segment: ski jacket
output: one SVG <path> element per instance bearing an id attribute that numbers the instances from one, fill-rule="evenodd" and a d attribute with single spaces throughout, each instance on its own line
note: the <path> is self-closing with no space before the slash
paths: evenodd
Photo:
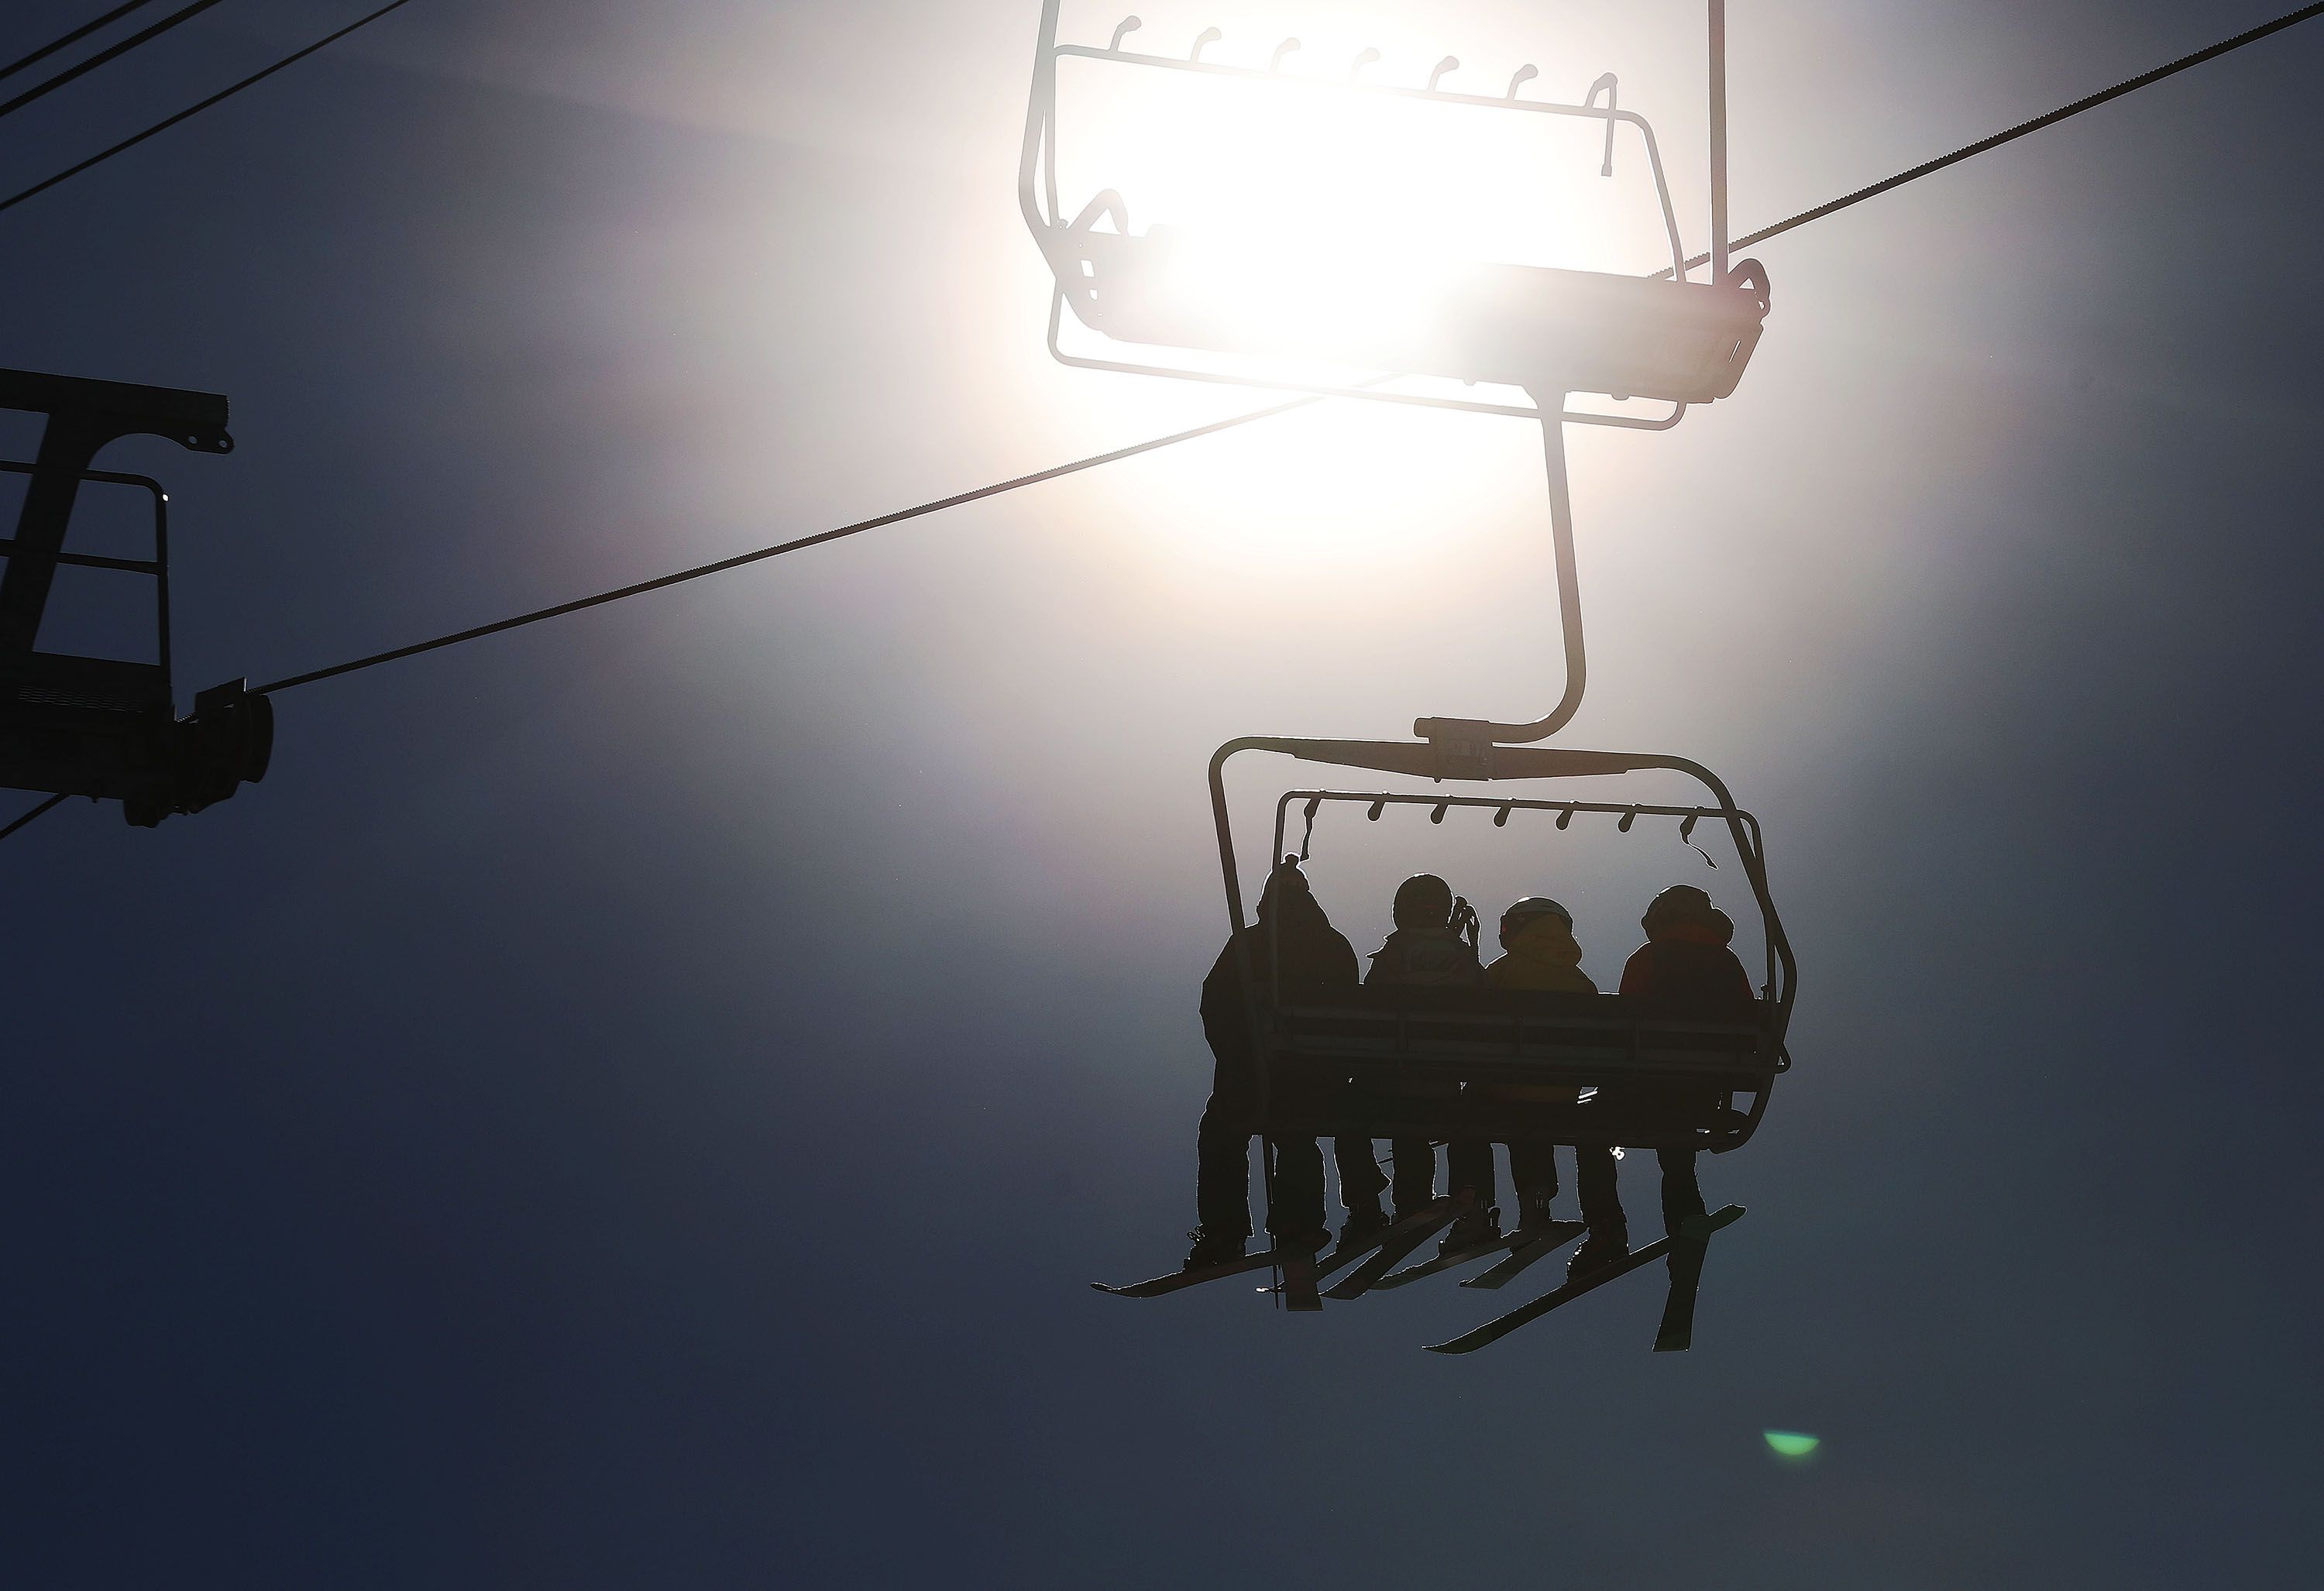
<path id="1" fill-rule="evenodd" d="M 1756 1015 L 1756 996 L 1745 968 L 1728 947 L 1717 928 L 1706 924 L 1681 923 L 1668 926 L 1628 959 L 1618 985 L 1621 995 L 1639 998 L 1652 1015 L 1672 1019 L 1711 1022 L 1748 1021 Z"/>
<path id="2" fill-rule="evenodd" d="M 1364 979 L 1365 987 L 1397 985 L 1475 987 L 1484 983 L 1483 970 L 1473 949 L 1449 926 L 1428 928 L 1401 929 L 1392 932 L 1371 959 L 1372 964 Z"/>
<path id="3" fill-rule="evenodd" d="M 1514 939 L 1504 940 L 1505 953 L 1484 970 L 1488 985 L 1499 989 L 1585 993 L 1597 993 L 1595 985 L 1578 966 L 1582 952 L 1569 926 L 1556 916 L 1545 914 L 1528 922 Z"/>
<path id="4" fill-rule="evenodd" d="M 1322 908 L 1305 891 L 1285 891 L 1279 904 L 1271 890 L 1261 901 L 1258 922 L 1242 929 L 1223 949 L 1203 985 L 1200 1010 L 1206 1037 L 1216 1054 L 1241 1054 L 1250 1049 L 1249 1015 L 1243 998 L 1237 950 L 1239 943 L 1246 955 L 1255 993 L 1262 1004 L 1274 997 L 1274 957 L 1278 941 L 1282 956 L 1281 998 L 1293 1003 L 1354 989 L 1360 981 L 1357 956 L 1349 942 L 1333 927 Z"/>

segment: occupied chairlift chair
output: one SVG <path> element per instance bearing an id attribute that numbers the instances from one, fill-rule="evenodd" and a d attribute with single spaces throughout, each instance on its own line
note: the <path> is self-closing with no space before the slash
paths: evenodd
<path id="1" fill-rule="evenodd" d="M 1433 780 L 1508 781 L 1674 771 L 1703 786 L 1714 805 L 1686 808 L 1387 793 L 1293 792 L 1292 799 L 1473 807 L 1664 814 L 1726 826 L 1765 922 L 1769 974 L 1754 1022 L 1733 1025 L 1654 1020 L 1618 996 L 1566 997 L 1496 992 L 1370 990 L 1328 1008 L 1287 1007 L 1243 971 L 1261 1081 L 1255 1131 L 1274 1136 L 1473 1136 L 1726 1150 L 1746 1142 L 1763 1117 L 1775 1075 L 1789 1065 L 1784 1042 L 1794 993 L 1794 959 L 1767 887 L 1758 826 L 1706 768 L 1663 755 L 1538 748 L 1579 710 L 1586 673 L 1562 424 L 1667 430 L 1693 405 L 1730 396 L 1757 342 L 1769 303 L 1766 273 L 1754 260 L 1729 268 L 1727 245 L 1723 0 L 1709 0 L 1711 246 L 1710 280 L 1691 281 L 1657 144 L 1645 119 L 1618 108 L 1609 76 L 1580 106 L 1519 100 L 1527 69 L 1499 99 L 1439 90 L 1450 58 L 1425 88 L 1292 78 L 1277 70 L 1290 41 L 1266 71 L 1202 60 L 1211 30 L 1185 60 L 1123 50 L 1139 20 L 1125 19 L 1105 48 L 1057 43 L 1058 0 L 1045 5 L 1019 170 L 1019 204 L 1054 277 L 1048 346 L 1067 365 L 1534 418 L 1543 427 L 1566 672 L 1564 694 L 1546 716 L 1529 722 L 1422 718 L 1410 742 L 1252 737 L 1229 741 L 1211 759 L 1209 782 L 1231 925 L 1239 937 L 1247 922 L 1224 783 L 1226 762 L 1246 750 Z M 1488 262 L 1452 269 L 1433 336 L 1345 321 L 1327 342 L 1311 327 L 1269 328 L 1178 288 L 1185 240 L 1162 228 L 1133 236 L 1122 197 L 1102 191 L 1069 221 L 1057 202 L 1056 65 L 1065 57 L 1250 81 L 1285 91 L 1362 93 L 1604 122 L 1609 161 L 1617 127 L 1637 129 L 1656 185 L 1672 250 L 1667 277 L 1633 278 Z M 1068 354 L 1058 339 L 1066 305 L 1085 326 L 1117 341 L 1230 354 L 1320 358 L 1385 371 L 1521 386 L 1530 406 L 1382 390 L 1389 376 L 1337 386 Z M 1579 1089 L 1640 1082 L 1572 1105 L 1514 1102 L 1485 1090 L 1511 1082 Z M 1572 393 L 1666 401 L 1671 412 L 1655 419 L 1568 408 Z M 1693 1283 L 1676 1270 L 1658 1347 L 1685 1347 Z M 1443 1347 L 1466 1352 L 1562 1301 L 1563 1288 Z M 1286 1255 L 1283 1292 L 1296 1303 L 1315 1303 L 1314 1267 Z M 1401 1094 L 1372 1086 L 1388 1078 L 1456 1086 Z M 1117 1292 L 1149 1297 L 1183 1283 L 1159 1278 Z M 1261 300 L 1286 284 L 1260 283 Z"/>
<path id="2" fill-rule="evenodd" d="M 1277 803 L 1273 853 L 1283 855 L 1287 809 L 1303 802 L 1310 837 L 1316 814 L 1326 804 L 1364 804 L 1375 822 L 1388 807 L 1426 806 L 1440 823 L 1449 811 L 1489 810 L 1500 828 L 1517 812 L 1554 813 L 1561 831 L 1579 814 L 1613 814 L 1625 833 L 1640 816 L 1678 819 L 1683 840 L 1705 818 L 1726 825 L 1765 924 L 1765 978 L 1759 1007 L 1750 1021 L 1713 1023 L 1655 1020 L 1621 996 L 1392 987 L 1360 989 L 1329 1007 L 1286 1005 L 1279 985 L 1257 991 L 1262 1044 L 1259 1130 L 1274 1136 L 1341 1136 L 1538 1142 L 1725 1152 L 1747 1143 L 1764 1115 L 1775 1076 L 1789 1065 L 1783 1046 L 1792 998 L 1793 956 L 1766 886 L 1760 826 L 1705 773 L 1674 761 L 1621 758 L 1621 768 L 1565 768 L 1571 773 L 1628 771 L 1646 766 L 1682 767 L 1705 779 L 1720 803 L 1711 807 L 1310 789 L 1287 792 Z M 1222 792 L 1214 791 L 1231 895 L 1237 877 Z M 1565 1099 L 1512 1098 L 1496 1090 L 1501 1084 L 1549 1085 Z M 1382 1081 L 1442 1083 L 1433 1091 L 1381 1091 Z M 1603 754 L 1542 751 L 1531 755 L 1566 762 Z"/>
<path id="3" fill-rule="evenodd" d="M 152 478 L 91 469 L 96 454 L 114 439 L 143 434 L 168 437 L 191 452 L 231 452 L 226 399 L 219 395 L 16 371 L 0 371 L 0 408 L 46 415 L 46 428 L 34 462 L 0 461 L 0 472 L 28 476 L 14 535 L 0 545 L 0 786 L 121 801 L 128 823 L 152 827 L 171 814 L 198 812 L 264 776 L 273 739 L 271 704 L 237 680 L 200 692 L 188 719 L 176 717 L 171 672 L 166 493 Z M 142 662 L 42 651 L 35 645 L 58 566 L 138 574 L 155 582 L 157 660 Z M 150 494 L 155 549 L 151 559 L 104 556 L 64 551 L 69 522 L 83 482 L 136 486 Z"/>

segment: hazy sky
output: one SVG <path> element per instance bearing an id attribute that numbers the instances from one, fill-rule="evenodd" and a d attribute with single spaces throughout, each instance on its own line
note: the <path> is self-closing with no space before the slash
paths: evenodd
<path id="1" fill-rule="evenodd" d="M 0 1579 L 29 1587 L 1609 1583 L 1652 1586 L 2302 1586 L 2314 1577 L 2316 1188 L 2317 737 L 2318 121 L 2316 23 L 1764 247 L 1775 308 L 1740 392 L 1664 436 L 1582 433 L 1571 444 L 1592 686 L 1571 742 L 1695 756 L 1759 814 L 1802 972 L 1790 1074 L 1754 1143 L 1702 1168 L 1708 1196 L 1751 1210 L 1713 1249 L 1692 1355 L 1649 1355 L 1658 1288 L 1621 1284 L 1467 1359 L 1417 1350 L 1494 1312 L 1477 1294 L 1423 1286 L 1294 1320 L 1232 1285 L 1137 1305 L 1086 1290 L 1173 1265 L 1193 1218 L 1194 1123 L 1210 1077 L 1194 1000 L 1224 926 L 1201 774 L 1212 747 L 1240 733 L 1397 735 L 1419 713 L 1537 715 L 1559 691 L 1537 435 L 1520 422 L 1333 405 L 677 591 L 283 695 L 274 772 L 221 808 L 146 832 L 73 804 L 0 848 L 9 901 Z M 1061 368 L 1041 348 L 1047 279 L 1012 192 L 1037 5 L 417 0 L 385 23 L 0 221 L 8 364 L 230 393 L 232 458 L 127 442 L 105 456 L 171 486 L 180 687 L 282 675 L 974 485 L 1251 406 L 1250 396 Z M 1746 231 L 2265 19 L 2279 5 L 1767 1 L 1733 19 L 1735 223 Z M 1262 60 L 1279 36 L 1380 39 L 1386 74 L 1417 80 L 1445 52 L 1495 92 L 1523 60 L 1569 93 L 1609 66 L 1662 135 L 1692 247 L 1702 244 L 1699 10 L 1688 5 L 1142 5 L 1157 50 L 1218 22 L 1225 58 Z M 1393 878 L 1429 864 L 1480 902 L 1561 897 L 1603 981 L 1660 883 L 1738 887 L 1658 834 L 1386 823 L 1318 828 L 1318 891 L 1360 951 L 1378 943 Z M 0 188 L 11 192 L 366 8 L 240 0 L 0 125 Z M 6 58 L 101 10 L 95 0 L 23 0 L 0 19 Z M 1255 824 L 1297 768 L 1255 766 L 1237 781 Z M 1766 1427 L 1821 1434 L 1811 1465 L 1771 1455 Z"/>

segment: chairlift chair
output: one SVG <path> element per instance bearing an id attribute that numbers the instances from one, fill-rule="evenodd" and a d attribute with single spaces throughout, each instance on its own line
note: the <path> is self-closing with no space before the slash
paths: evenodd
<path id="1" fill-rule="evenodd" d="M 1764 923 L 1765 982 L 1752 1019 L 1728 1024 L 1655 1017 L 1618 994 L 1581 995 L 1488 989 L 1364 988 L 1325 1006 L 1286 1003 L 1279 987 L 1259 988 L 1244 969 L 1259 1065 L 1256 1132 L 1272 1137 L 1333 1136 L 1535 1142 L 1727 1152 L 1747 1143 L 1764 1117 L 1775 1078 L 1790 1067 L 1784 1042 L 1794 998 L 1794 959 L 1768 888 L 1759 823 L 1709 770 L 1681 758 L 1550 749 L 1500 748 L 1489 770 L 1448 767 L 1429 746 L 1254 737 L 1228 743 L 1212 761 L 1211 791 L 1231 919 L 1239 935 L 1245 919 L 1223 776 L 1225 762 L 1242 750 L 1271 751 L 1330 765 L 1397 773 L 1516 780 L 1594 778 L 1655 769 L 1686 774 L 1707 788 L 1711 805 L 1677 806 L 1514 796 L 1310 789 L 1286 791 L 1277 802 L 1272 856 L 1286 855 L 1285 826 L 1291 805 L 1362 805 L 1372 814 L 1398 805 L 1492 813 L 1499 828 L 1512 812 L 1556 813 L 1561 827 L 1576 813 L 1617 815 L 1626 828 L 1641 816 L 1677 819 L 1685 835 L 1704 820 L 1726 828 Z M 1527 1085 L 1563 1099 L 1510 1093 L 1510 1084 Z"/>
<path id="2" fill-rule="evenodd" d="M 272 740 L 272 704 L 235 680 L 199 693 L 187 719 L 177 718 L 171 672 L 166 492 L 152 478 L 90 468 L 97 451 L 119 437 L 144 435 L 165 437 L 193 452 L 230 453 L 226 399 L 221 395 L 18 371 L 0 371 L 0 407 L 48 417 L 35 460 L 0 462 L 0 471 L 27 477 L 14 535 L 0 546 L 0 786 L 120 801 L 127 822 L 150 828 L 172 814 L 199 811 L 265 775 Z M 152 579 L 156 595 L 156 657 L 151 662 L 42 651 L 35 645 L 59 566 L 124 572 Z M 152 558 L 104 556 L 64 550 L 69 523 L 84 482 L 133 486 L 149 494 L 154 513 Z"/>
<path id="3" fill-rule="evenodd" d="M 1766 272 L 1756 260 L 1729 267 L 1724 244 L 1723 5 L 1712 0 L 1712 263 L 1709 280 L 1691 280 L 1665 170 L 1651 124 L 1635 112 L 1618 108 L 1609 73 L 1580 105 L 1519 97 L 1533 69 L 1520 70 L 1502 97 L 1439 88 L 1449 57 L 1425 87 L 1296 76 L 1278 69 L 1289 40 L 1266 69 L 1202 59 L 1211 29 L 1186 59 L 1123 48 L 1139 19 L 1126 18 L 1105 47 L 1057 42 L 1060 0 L 1046 3 L 1019 170 L 1019 206 L 1054 278 L 1048 338 L 1052 356 L 1068 365 L 1576 423 L 1662 430 L 1676 423 L 1687 408 L 1731 395 L 1757 345 L 1769 305 Z M 1059 206 L 1057 61 L 1077 59 L 1244 83 L 1259 92 L 1373 96 L 1605 124 L 1609 171 L 1616 131 L 1636 130 L 1653 178 L 1671 253 L 1667 275 L 1643 277 L 1490 262 L 1458 262 L 1429 275 L 1430 314 L 1415 325 L 1391 283 L 1363 282 L 1361 268 L 1339 267 L 1359 284 L 1350 311 L 1323 327 L 1268 312 L 1304 296 L 1335 266 L 1314 261 L 1294 265 L 1166 225 L 1135 232 L 1128 202 L 1118 189 L 1102 189 L 1070 218 Z M 1332 363 L 1402 375 L 1425 375 L 1524 388 L 1531 405 L 1383 390 L 1380 382 L 1322 383 L 1067 354 L 1059 338 L 1065 308 L 1086 327 L 1117 343 Z M 1655 418 L 1566 409 L 1571 393 L 1665 401 L 1672 412 Z M 1195 256 L 1237 284 L 1240 308 L 1197 287 Z"/>

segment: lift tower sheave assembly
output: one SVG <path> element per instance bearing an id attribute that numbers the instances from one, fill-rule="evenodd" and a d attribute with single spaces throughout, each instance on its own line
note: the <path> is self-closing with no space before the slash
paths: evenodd
<path id="1" fill-rule="evenodd" d="M 273 739 L 271 704 L 237 680 L 200 692 L 189 718 L 177 718 L 171 668 L 166 492 L 150 477 L 93 469 L 99 450 L 123 437 L 157 435 L 192 451 L 223 455 L 233 449 L 224 395 L 0 369 L 0 408 L 43 415 L 47 420 L 34 461 L 0 461 L 0 472 L 27 477 L 14 533 L 0 545 L 0 786 L 120 801 L 128 823 L 152 827 L 171 814 L 198 812 L 264 776 Z M 37 642 L 59 567 L 112 571 L 144 576 L 154 582 L 156 643 L 152 662 L 40 650 Z M 145 491 L 153 505 L 153 547 L 151 558 L 105 556 L 66 550 L 69 521 L 85 482 L 130 486 Z"/>

